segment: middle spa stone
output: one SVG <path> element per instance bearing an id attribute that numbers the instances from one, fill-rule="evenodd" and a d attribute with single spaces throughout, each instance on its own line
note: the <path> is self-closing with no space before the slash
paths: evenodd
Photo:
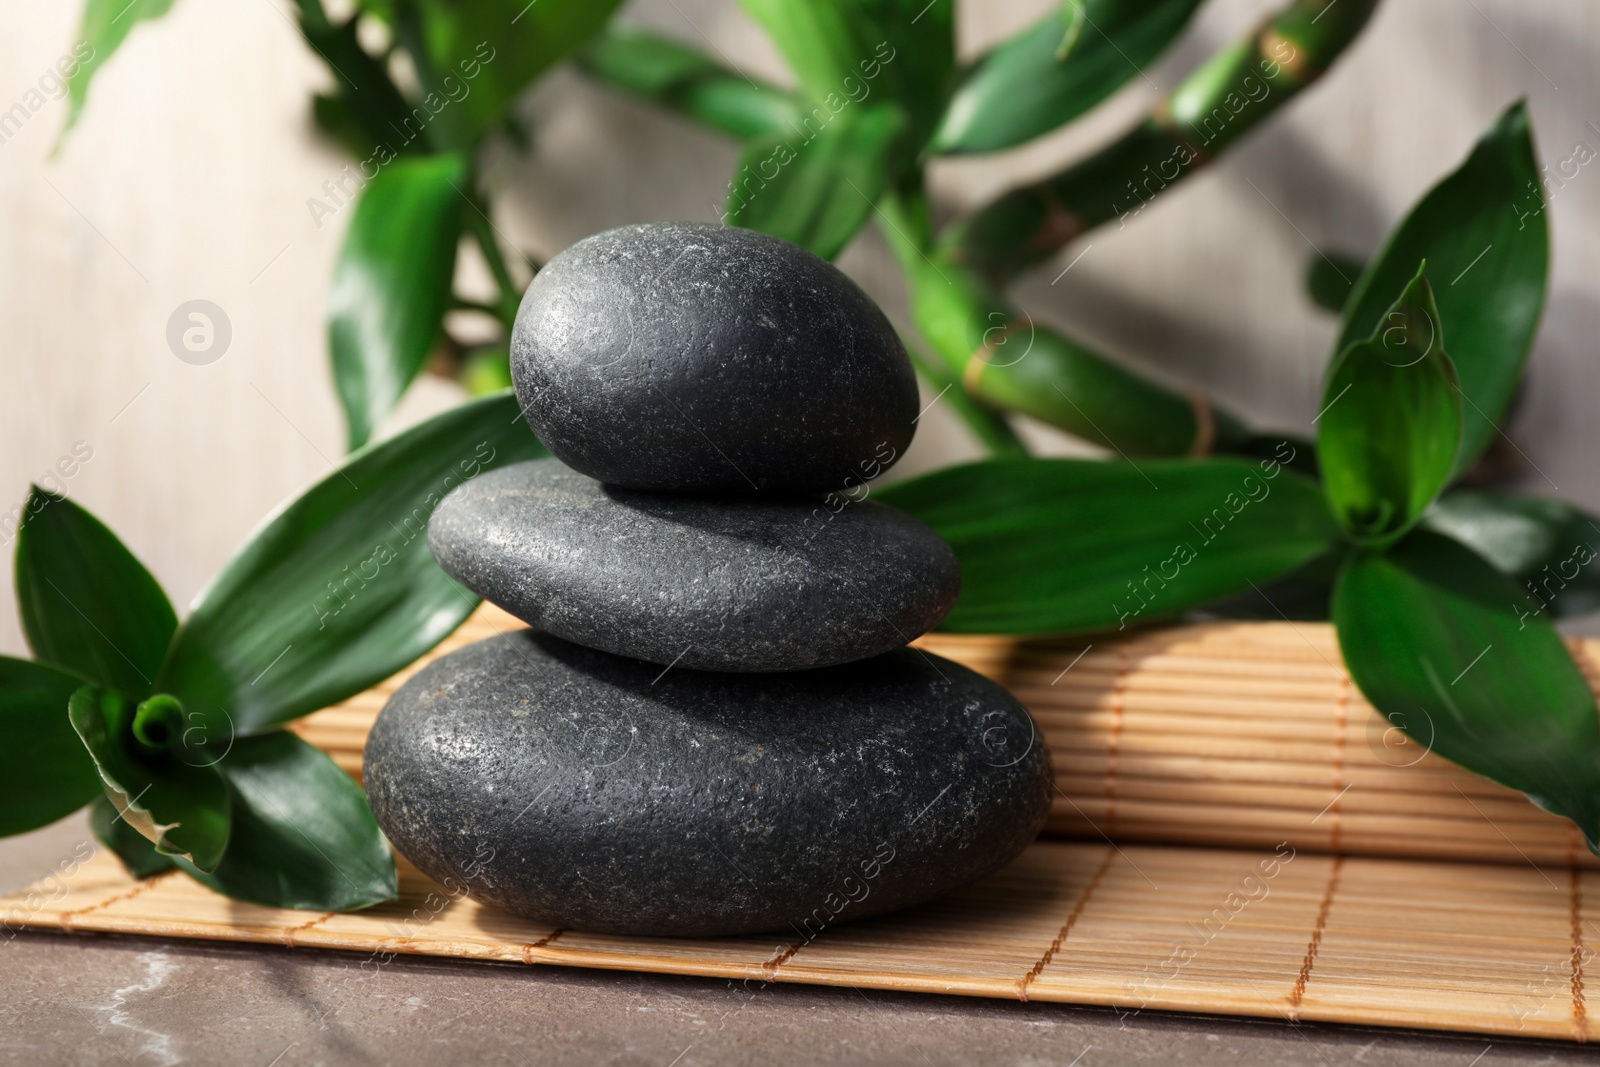
<path id="1" fill-rule="evenodd" d="M 905 644 L 935 626 L 952 608 L 961 587 L 955 553 L 929 527 L 900 511 L 868 500 L 835 508 L 813 500 L 651 494 L 608 487 L 553 460 L 538 460 L 488 472 L 452 492 L 432 515 L 429 546 L 444 569 L 471 589 L 537 628 L 586 646 L 665 665 L 717 671 L 768 672 L 816 668 L 869 658 Z"/>

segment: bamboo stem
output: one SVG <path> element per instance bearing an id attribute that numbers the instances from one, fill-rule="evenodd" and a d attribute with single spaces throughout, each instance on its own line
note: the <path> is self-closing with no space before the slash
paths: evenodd
<path id="1" fill-rule="evenodd" d="M 913 314 L 919 330 L 944 360 L 952 377 L 976 400 L 994 407 L 1019 412 L 1126 456 L 1186 456 L 1243 449 L 1249 435 L 1242 422 L 1196 391 L 1187 395 L 1147 380 L 1061 333 L 1038 325 L 1002 297 L 975 273 L 947 259 L 939 260 L 921 253 L 901 259 L 910 284 Z"/>
<path id="2" fill-rule="evenodd" d="M 948 403 L 978 440 L 995 456 L 1022 457 L 1032 454 L 1001 412 L 985 406 L 973 398 L 943 364 L 924 355 L 910 344 L 905 344 L 907 351 L 918 372 L 939 391 L 934 401 Z"/>

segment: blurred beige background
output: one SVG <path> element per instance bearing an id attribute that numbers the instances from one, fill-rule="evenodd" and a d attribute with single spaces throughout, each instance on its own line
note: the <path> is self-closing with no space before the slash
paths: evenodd
<path id="1" fill-rule="evenodd" d="M 327 80 L 289 20 L 287 0 L 179 0 L 166 20 L 140 26 L 97 78 L 85 117 L 54 159 L 49 153 L 66 116 L 65 102 L 48 103 L 0 147 L 0 510 L 8 510 L 63 457 L 92 450 L 65 488 L 109 523 L 161 580 L 181 610 L 261 516 L 338 460 L 344 436 L 326 364 L 322 307 L 347 213 L 315 224 L 305 204 L 348 161 L 311 131 L 307 95 Z M 1097 231 L 1015 291 L 1029 311 L 1175 382 L 1201 384 L 1263 426 L 1309 430 L 1334 324 L 1303 297 L 1299 278 L 1313 245 L 1368 253 L 1411 200 L 1457 163 L 1492 117 L 1517 95 L 1530 97 L 1544 162 L 1562 160 L 1581 142 L 1600 150 L 1600 9 L 1587 0 L 1387 0 L 1367 33 L 1326 81 L 1213 167 L 1161 199 L 1126 230 Z M 656 218 L 712 218 L 735 157 L 734 144 L 559 71 L 525 102 L 540 137 L 533 156 L 495 161 L 500 227 L 541 258 L 602 227 Z M 1553 198 L 1554 279 L 1528 390 L 1510 433 L 1530 461 L 1525 486 L 1599 507 L 1600 363 L 1591 355 L 1600 318 L 1600 168 L 1586 168 Z M 934 176 L 943 205 L 953 210 L 1083 152 L 1120 127 L 1204 56 L 1274 6 L 1269 0 L 1212 0 L 1177 49 L 1079 128 L 1001 156 L 942 166 Z M 753 72 L 778 78 L 782 66 L 732 0 L 634 0 L 622 15 L 718 50 Z M 8 31 L 0 40 L 0 112 L 19 100 L 75 43 L 79 3 L 4 3 Z M 179 362 L 164 340 L 169 314 L 191 298 L 223 307 L 234 331 L 226 356 L 205 367 Z M 961 43 L 968 54 L 1036 18 L 1050 0 L 982 0 L 961 6 Z M 936 405 L 900 471 L 920 470 L 977 454 L 963 430 Z M 868 232 L 842 262 L 898 319 L 902 298 L 882 243 Z M 412 394 L 397 423 L 452 403 L 452 388 L 433 380 Z M 0 652 L 23 652 L 6 564 Z M 1049 280 L 1079 252 L 1084 258 L 1054 287 Z M 0 529 L 9 558 L 13 523 Z"/>

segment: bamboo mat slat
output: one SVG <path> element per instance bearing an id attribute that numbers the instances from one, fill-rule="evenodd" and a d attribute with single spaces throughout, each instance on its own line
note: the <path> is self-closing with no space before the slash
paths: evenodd
<path id="1" fill-rule="evenodd" d="M 1600 942 L 1594 911 L 1600 873 L 1566 868 L 1428 862 L 1128 844 L 1040 841 L 1007 869 L 948 898 L 889 917 L 827 927 L 809 941 L 782 936 L 698 940 L 627 938 L 580 934 L 515 919 L 448 893 L 402 863 L 400 900 L 357 914 L 323 914 L 267 908 L 228 900 L 175 872 L 137 883 L 103 850 L 65 877 L 0 900 L 0 926 L 222 940 L 349 951 L 350 981 L 374 977 L 399 954 L 656 972 L 744 980 L 749 988 L 784 982 L 1113 1006 L 1125 1012 L 1164 1009 L 1311 1021 L 1388 1025 L 1584 1041 L 1600 1034 L 1584 998 L 1585 978 L 1593 982 L 1592 946 Z"/>

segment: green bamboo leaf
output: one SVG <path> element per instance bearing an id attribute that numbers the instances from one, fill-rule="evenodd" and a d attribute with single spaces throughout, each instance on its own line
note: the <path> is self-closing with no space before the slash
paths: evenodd
<path id="1" fill-rule="evenodd" d="M 805 112 L 801 117 L 801 136 L 814 133 L 842 108 L 887 99 L 900 105 L 909 119 L 908 140 L 912 146 L 924 144 L 945 105 L 954 71 L 953 3 L 921 0 L 740 0 L 741 5 L 767 32 L 799 81 Z"/>
<path id="2" fill-rule="evenodd" d="M 374 145 L 367 131 L 344 100 L 337 95 L 313 94 L 311 109 L 313 123 L 326 135 L 352 155 L 363 160 Z M 319 224 L 322 219 L 320 208 L 314 206 Z M 329 203 L 330 213 L 334 206 Z"/>
<path id="3" fill-rule="evenodd" d="M 1358 280 L 1347 305 L 1336 351 L 1370 335 L 1380 326 L 1390 301 L 1425 258 L 1439 283 L 1435 297 L 1465 401 L 1463 440 L 1455 469 L 1458 474 L 1473 464 L 1490 442 L 1514 395 L 1538 324 L 1546 289 L 1550 248 L 1540 172 L 1535 156 L 1530 118 L 1523 102 L 1508 108 L 1480 140 L 1464 163 L 1425 195 L 1398 226 Z"/>
<path id="4" fill-rule="evenodd" d="M 1575 821 L 1593 848 L 1600 839 L 1600 722 L 1593 693 L 1553 627 L 1542 618 L 1518 618 L 1527 599 L 1508 579 L 1471 550 L 1439 534 L 1419 530 L 1386 553 L 1355 556 L 1340 577 L 1334 597 L 1334 616 L 1347 669 L 1368 700 L 1425 748 L 1500 783 L 1525 792 L 1538 805 Z"/>
<path id="5" fill-rule="evenodd" d="M 956 80 L 954 17 L 956 6 L 954 2 L 919 0 L 854 0 L 845 6 L 858 15 L 866 29 L 857 31 L 870 51 L 856 55 L 853 76 L 871 82 L 865 75 L 880 63 L 886 88 L 908 116 L 908 143 L 915 148 L 925 145 L 942 117 Z M 844 83 L 847 97 L 851 92 L 850 83 Z"/>
<path id="6" fill-rule="evenodd" d="M 965 632 L 1034 633 L 1116 628 L 1164 617 L 1283 575 L 1334 547 L 1338 533 L 1315 483 L 1283 468 L 1284 461 L 1226 459 L 1125 463 L 1071 460 L 1001 459 L 946 469 L 885 488 L 880 498 L 927 522 L 954 547 L 961 562 L 964 589 L 944 628 Z"/>
<path id="7" fill-rule="evenodd" d="M 231 793 L 233 819 L 230 845 L 216 869 L 206 873 L 183 861 L 178 864 L 201 883 L 228 896 L 273 907 L 339 911 L 358 909 L 396 898 L 397 880 L 392 854 L 373 817 L 361 788 L 323 753 L 288 732 L 276 731 L 240 740 L 218 767 Z"/>
<path id="8" fill-rule="evenodd" d="M 631 27 L 609 29 L 579 58 L 585 71 L 604 82 L 684 114 L 700 122 L 740 138 L 770 137 L 790 128 L 799 129 L 800 108 L 789 94 L 722 67 L 696 50 L 656 34 Z"/>
<path id="9" fill-rule="evenodd" d="M 347 232 L 330 293 L 329 341 L 334 375 L 347 420 L 350 449 L 360 447 L 424 366 L 437 338 L 450 298 L 465 198 L 461 186 L 468 179 L 465 159 L 451 155 L 395 161 L 366 186 Z"/>
<path id="10" fill-rule="evenodd" d="M 505 393 L 464 404 L 384 442 L 369 446 L 266 520 L 198 597 L 175 639 L 157 685 L 178 697 L 188 712 L 198 714 L 213 746 L 230 736 L 254 734 L 363 691 L 414 661 L 455 629 L 479 602 L 439 570 L 426 547 L 426 525 L 433 510 L 449 490 L 487 469 L 547 454 L 522 420 L 514 395 Z"/>
<path id="11" fill-rule="evenodd" d="M 858 34 L 859 24 L 838 0 L 740 0 L 740 5 L 768 34 L 800 83 L 803 95 L 810 100 L 821 100 L 831 93 L 842 94 L 841 80 L 853 73 L 857 55 L 864 55 L 865 42 Z"/>
<path id="12" fill-rule="evenodd" d="M 138 879 L 145 879 L 170 869 L 176 864 L 173 857 L 158 852 L 154 844 L 130 826 L 109 799 L 100 792 L 97 777 L 96 782 L 96 796 L 90 805 L 90 826 L 97 840 L 115 853 L 132 876 Z"/>
<path id="13" fill-rule="evenodd" d="M 153 842 L 158 852 L 189 858 L 198 869 L 214 868 L 228 845 L 230 816 L 228 791 L 218 771 L 200 761 L 190 762 L 182 744 L 181 710 L 174 719 L 175 703 L 155 707 L 168 715 L 149 716 L 145 714 L 160 697 L 137 707 L 115 690 L 83 686 L 69 699 L 68 710 L 71 724 L 92 758 L 107 795 L 128 825 Z"/>
<path id="14" fill-rule="evenodd" d="M 1462 401 L 1431 288 L 1420 269 L 1370 338 L 1346 346 L 1329 371 L 1318 428 L 1318 456 L 1330 505 L 1348 534 L 1359 543 L 1375 545 L 1392 542 L 1412 528 L 1451 477 L 1462 436 Z"/>
<path id="15" fill-rule="evenodd" d="M 1443 496 L 1423 519 L 1425 526 L 1465 544 L 1516 581 L 1530 600 L 1527 610 L 1534 614 L 1548 613 L 1554 617 L 1570 617 L 1600 610 L 1600 518 L 1559 500 L 1462 489 Z"/>
<path id="16" fill-rule="evenodd" d="M 68 118 L 62 133 L 63 138 L 82 114 L 90 84 L 96 72 L 115 52 L 138 22 L 158 18 L 166 14 L 174 0 L 86 0 L 77 41 L 56 71 L 66 79 L 69 98 Z"/>
<path id="17" fill-rule="evenodd" d="M 996 47 L 968 71 L 946 109 L 929 148 L 934 152 L 952 154 L 991 152 L 1020 144 L 1079 117 L 1137 76 L 1176 39 L 1200 5 L 1201 0 L 1073 0 L 1027 30 Z"/>
<path id="18" fill-rule="evenodd" d="M 421 122 L 426 122 L 435 146 L 469 153 L 490 129 L 507 121 L 518 97 L 538 76 L 593 38 L 620 4 L 620 0 L 417 0 L 404 8 L 407 16 L 399 19 L 399 39 L 405 43 L 418 68 Z M 414 25 L 406 20 L 414 12 Z"/>
<path id="19" fill-rule="evenodd" d="M 172 607 L 156 580 L 103 523 L 72 501 L 33 487 L 27 504 L 15 555 L 17 598 L 24 631 L 35 656 L 137 699 L 149 694 L 178 621 Z"/>
<path id="20" fill-rule="evenodd" d="M 100 781 L 93 762 L 67 717 L 68 700 L 84 684 L 83 679 L 48 665 L 0 656 L 0 728 L 6 739 L 6 769 L 0 780 L 0 837 L 21 833 L 48 824 L 80 808 L 100 794 Z"/>
<path id="21" fill-rule="evenodd" d="M 340 24 L 330 20 L 320 0 L 295 0 L 299 28 L 308 46 L 326 65 L 334 86 L 332 94 L 313 96 L 312 113 L 316 123 L 342 143 L 366 170 L 387 163 L 395 155 L 425 149 L 429 143 L 426 136 L 429 114 L 424 108 L 412 109 L 390 77 L 385 56 L 369 54 L 358 39 L 359 12 Z"/>
<path id="22" fill-rule="evenodd" d="M 839 254 L 872 214 L 874 201 L 883 188 L 905 119 L 895 106 L 883 104 L 843 111 L 809 141 L 784 137 L 756 140 L 746 147 L 725 215 L 727 223 L 768 232 L 830 259 Z"/>

